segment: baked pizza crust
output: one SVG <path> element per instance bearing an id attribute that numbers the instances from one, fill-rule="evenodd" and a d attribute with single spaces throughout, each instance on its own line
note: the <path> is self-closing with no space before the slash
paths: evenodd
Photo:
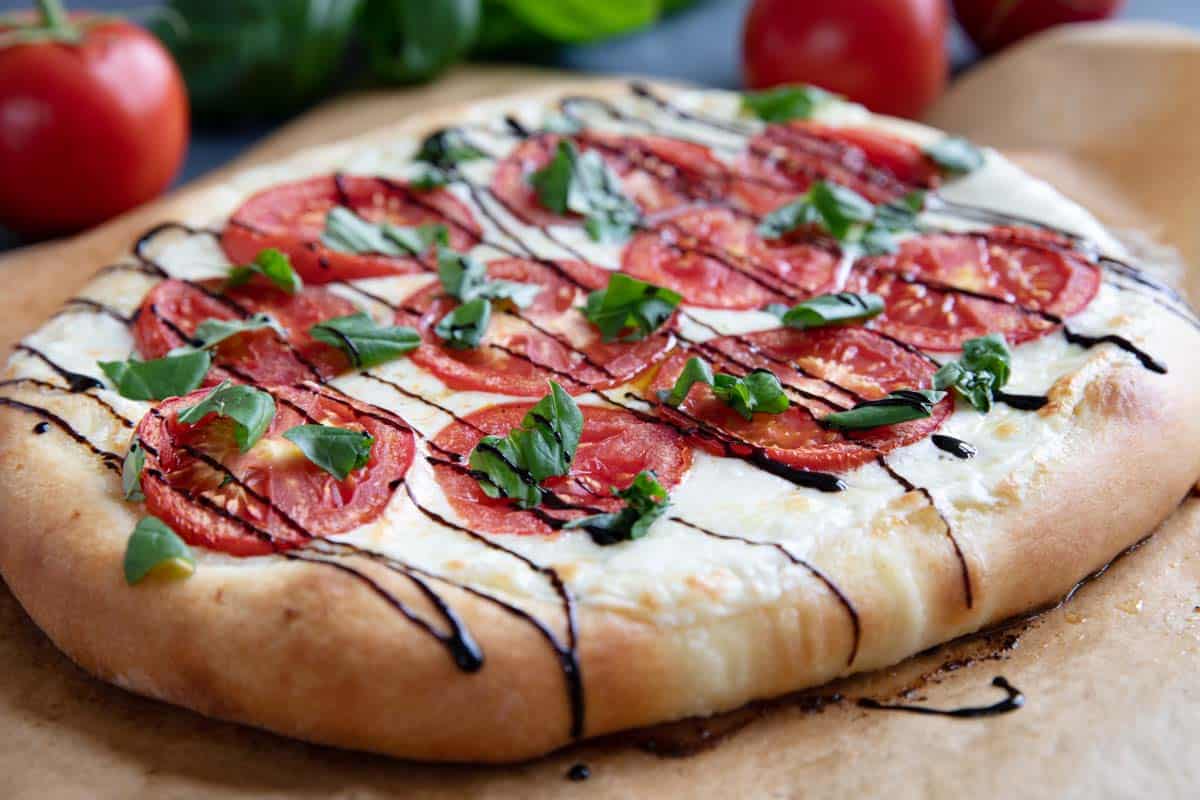
<path id="1" fill-rule="evenodd" d="M 119 477 L 55 426 L 41 436 L 31 430 L 41 419 L 13 407 L 0 409 L 0 571 L 25 609 L 61 650 L 94 675 L 143 695 L 310 741 L 424 760 L 504 762 L 530 758 L 570 743 L 570 715 L 562 665 L 538 632 L 493 604 L 451 587 L 439 589 L 486 652 L 486 667 L 470 675 L 459 671 L 445 652 L 362 583 L 336 570 L 295 561 L 205 562 L 188 581 L 125 585 L 122 572 L 125 543 L 141 509 L 121 500 Z M 1165 312 L 1140 345 L 1170 366 L 1168 375 L 1154 374 L 1112 351 L 1097 350 L 1084 369 L 1057 382 L 1042 413 L 1071 419 L 1070 433 L 1053 459 L 1040 461 L 1027 479 L 1012 477 L 1002 485 L 1001 501 L 955 531 L 971 575 L 974 604 L 966 606 L 961 567 L 937 514 L 917 491 L 894 500 L 885 519 L 823 566 L 854 605 L 863 627 L 857 657 L 847 662 L 855 641 L 845 608 L 816 577 L 796 585 L 773 604 L 714 620 L 660 625 L 584 604 L 578 606 L 579 652 L 587 701 L 586 737 L 685 717 L 710 714 L 896 662 L 925 648 L 1057 600 L 1082 578 L 1149 532 L 1173 510 L 1200 473 L 1200 369 L 1193 356 L 1196 331 Z M 28 387 L 11 387 L 10 398 L 34 397 L 47 408 L 79 406 L 91 401 Z M 429 604 L 410 582 L 391 577 L 387 588 L 407 606 L 426 611 Z M 536 601 L 523 606 L 561 633 L 562 607 Z M 591 94 L 617 94 L 624 85 L 587 86 Z M 425 118 L 404 125 L 410 133 L 437 123 Z"/>

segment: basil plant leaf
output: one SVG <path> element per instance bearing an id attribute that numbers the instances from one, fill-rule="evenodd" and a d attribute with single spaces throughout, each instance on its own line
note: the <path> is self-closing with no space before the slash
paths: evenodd
<path id="1" fill-rule="evenodd" d="M 365 311 L 353 314 L 327 319 L 311 327 L 308 332 L 314 339 L 338 348 L 345 352 L 355 368 L 364 369 L 373 367 L 416 349 L 421 343 L 421 336 L 414 328 L 401 326 L 379 326 Z"/>
<path id="2" fill-rule="evenodd" d="M 145 452 L 138 440 L 134 439 L 123 462 L 122 471 L 122 486 L 125 499 L 132 502 L 141 502 L 145 500 L 145 496 L 141 489 L 141 477 L 145 461 Z"/>
<path id="3" fill-rule="evenodd" d="M 195 404 L 178 413 L 179 422 L 190 425 L 199 423 L 210 413 L 233 420 L 235 439 L 241 452 L 247 452 L 266 432 L 275 416 L 275 401 L 269 393 L 252 387 L 223 381 Z"/>
<path id="4" fill-rule="evenodd" d="M 742 97 L 742 109 L 767 122 L 778 123 L 798 119 L 810 119 L 822 109 L 842 99 L 840 96 L 811 85 L 783 86 L 758 92 L 743 92 Z"/>
<path id="5" fill-rule="evenodd" d="M 647 534 L 651 525 L 665 513 L 668 507 L 668 493 L 658 481 L 654 472 L 645 470 L 638 473 L 628 488 L 619 490 L 614 487 L 612 491 L 615 496 L 625 501 L 626 505 L 618 512 L 599 514 L 572 520 L 564 525 L 565 529 L 584 528 L 597 545 L 603 546 L 640 539 Z"/>
<path id="6" fill-rule="evenodd" d="M 807 329 L 859 322 L 875 317 L 885 309 L 884 299 L 880 295 L 842 292 L 813 297 L 783 311 L 780 316 L 783 324 L 789 327 L 800 329 Z"/>
<path id="7" fill-rule="evenodd" d="M 212 363 L 211 355 L 205 350 L 188 350 L 161 358 L 144 361 L 131 360 L 125 361 L 99 362 L 99 366 L 123 397 L 133 400 L 149 401 L 184 395 L 201 385 Z"/>
<path id="8" fill-rule="evenodd" d="M 285 431 L 282 435 L 298 447 L 310 461 L 340 481 L 344 481 L 351 472 L 365 466 L 369 460 L 374 439 L 369 433 L 319 424 L 303 424 Z"/>
<path id="9" fill-rule="evenodd" d="M 682 300 L 681 296 L 674 291 L 638 280 L 622 273 L 611 273 L 607 288 L 590 292 L 583 310 L 584 316 L 598 328 L 605 343 L 617 340 L 628 342 L 644 339 L 668 321 Z"/>
<path id="10" fill-rule="evenodd" d="M 686 363 L 671 390 L 659 392 L 661 401 L 673 407 L 679 406 L 686 398 L 691 388 L 697 383 L 709 385 L 715 396 L 748 420 L 752 419 L 754 413 L 781 414 L 790 407 L 790 402 L 777 377 L 767 370 L 755 370 L 742 377 L 721 373 L 714 373 L 705 361 L 697 357 L 692 357 Z"/>
<path id="11" fill-rule="evenodd" d="M 434 329 L 435 334 L 450 347 L 456 349 L 471 349 L 479 346 L 490 322 L 491 314 L 491 305 L 489 300 L 481 297 L 462 304 L 447 313 L 437 324 Z"/>
<path id="12" fill-rule="evenodd" d="M 408 83 L 429 80 L 464 56 L 475 40 L 481 16 L 479 0 L 364 0 L 356 31 L 363 41 L 371 69 L 377 77 L 389 82 Z"/>
<path id="13" fill-rule="evenodd" d="M 946 137 L 925 149 L 925 154 L 945 172 L 954 175 L 964 175 L 975 171 L 983 166 L 986 159 L 982 150 L 967 139 L 960 137 Z"/>
<path id="14" fill-rule="evenodd" d="M 429 224 L 412 227 L 397 226 L 389 223 L 375 223 L 364 219 L 345 206 L 335 206 L 327 213 L 324 231 L 321 238 L 322 244 L 336 251 L 360 254 L 367 253 L 396 257 L 410 257 L 421 256 L 433 246 L 449 244 L 448 231 L 444 224 Z"/>
<path id="15" fill-rule="evenodd" d="M 518 307 L 525 308 L 532 304 L 543 288 L 538 285 L 505 280 L 493 280 L 488 278 L 485 264 L 476 258 L 440 247 L 438 259 L 439 277 L 446 293 L 462 302 L 469 302 L 478 298 L 493 300 L 508 300 Z"/>
<path id="16" fill-rule="evenodd" d="M 822 423 L 827 427 L 842 430 L 866 430 L 928 417 L 932 415 L 934 405 L 945 397 L 945 392 L 936 390 L 899 390 L 877 400 L 863 402 L 846 411 L 833 413 L 823 418 Z"/>
<path id="17" fill-rule="evenodd" d="M 543 494 L 539 484 L 549 477 L 566 475 L 569 471 L 582 434 L 583 415 L 573 398 L 556 382 L 550 381 L 550 394 L 541 399 L 505 437 L 485 436 L 470 453 L 469 462 L 473 475 L 488 496 L 510 498 L 526 509 L 540 504 Z"/>
<path id="18" fill-rule="evenodd" d="M 129 585 L 137 584 L 153 573 L 168 578 L 177 579 L 189 577 L 195 571 L 195 561 L 186 543 L 169 527 L 157 517 L 149 516 L 138 521 L 127 543 L 123 567 L 125 579 Z"/>
<path id="19" fill-rule="evenodd" d="M 212 318 L 202 321 L 196 328 L 193 334 L 197 348 L 211 348 L 231 337 L 242 333 L 270 328 L 282 338 L 286 338 L 287 334 L 279 322 L 267 313 L 257 313 L 243 320 L 224 320 Z"/>
<path id="20" fill-rule="evenodd" d="M 1006 385 L 1010 377 L 1011 365 L 1011 352 L 1001 334 L 995 333 L 969 340 L 963 344 L 963 356 L 957 361 L 944 364 L 933 377 L 933 388 L 937 390 L 953 390 L 981 413 L 988 413 L 991 409 L 996 391 Z"/>
<path id="21" fill-rule="evenodd" d="M 597 151 L 588 151 L 581 153 L 570 139 L 561 139 L 558 144 L 555 157 L 543 168 L 532 173 L 528 179 L 543 206 L 558 214 L 575 213 L 584 217 L 584 226 L 592 239 L 599 242 L 615 243 L 624 241 L 641 218 L 640 210 L 624 193 L 619 180 Z"/>
<path id="22" fill-rule="evenodd" d="M 286 254 L 275 248 L 268 248 L 259 252 L 254 261 L 247 265 L 234 267 L 231 271 L 226 284 L 229 288 L 246 284 L 257 274 L 263 275 L 278 288 L 289 294 L 295 294 L 303 288 L 303 282 L 292 266 L 290 260 Z"/>

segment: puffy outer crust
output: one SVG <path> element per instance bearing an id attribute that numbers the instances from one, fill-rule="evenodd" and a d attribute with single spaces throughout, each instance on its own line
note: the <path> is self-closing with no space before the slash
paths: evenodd
<path id="1" fill-rule="evenodd" d="M 0 406 L 0 569 L 23 606 L 55 643 L 83 668 L 122 687 L 218 717 L 252 724 L 302 739 L 418 759 L 499 762 L 533 757 L 568 743 L 569 713 L 563 673 L 552 651 L 534 629 L 477 597 L 449 588 L 444 594 L 486 651 L 486 667 L 472 675 L 458 672 L 445 651 L 360 583 L 333 569 L 279 559 L 205 564 L 188 581 L 125 586 L 122 575 L 123 548 L 139 509 L 120 500 L 118 477 L 60 432 L 34 436 L 35 417 Z M 1143 346 L 1171 366 L 1168 376 L 1155 375 L 1113 352 L 1099 351 L 1088 369 L 1055 387 L 1055 405 L 1069 406 L 1073 425 L 1060 454 L 1040 465 L 1029 482 L 1010 486 L 1011 501 L 966 519 L 957 532 L 972 574 L 975 607 L 965 607 L 961 571 L 936 517 L 915 493 L 897 501 L 891 525 L 847 543 L 822 569 L 833 575 L 862 617 L 862 645 L 855 662 L 846 664 L 852 641 L 845 611 L 816 580 L 805 581 L 774 605 L 724 619 L 674 627 L 652 625 L 609 611 L 580 607 L 579 624 L 588 736 L 726 709 L 901 660 L 919 650 L 1060 598 L 1076 581 L 1152 530 L 1184 496 L 1200 471 L 1200 367 L 1193 358 L 1197 332 L 1165 314 Z M 396 580 L 395 594 L 418 609 L 427 608 L 414 588 Z M 561 608 L 551 605 L 533 610 L 546 621 L 561 620 Z"/>

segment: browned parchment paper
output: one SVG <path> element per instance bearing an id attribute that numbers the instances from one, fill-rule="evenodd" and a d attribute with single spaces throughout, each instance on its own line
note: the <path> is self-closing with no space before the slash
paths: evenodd
<path id="1" fill-rule="evenodd" d="M 589 744 L 528 765 L 504 768 L 432 767 L 305 745 L 138 698 L 89 678 L 56 651 L 5 590 L 0 589 L 0 798 L 431 797 L 443 798 L 638 797 L 952 797 L 956 798 L 1195 797 L 1200 784 L 1200 502 L 1189 500 L 1146 546 L 1122 559 L 1064 607 L 994 637 L 951 644 L 892 669 L 836 686 L 847 697 L 885 697 L 913 687 L 913 698 L 948 707 L 999 700 L 989 681 L 1001 673 L 1027 693 L 1027 706 L 1014 714 L 982 720 L 952 720 L 863 710 L 846 701 L 815 712 L 796 702 L 779 704 L 711 750 L 685 759 L 663 759 L 620 743 Z M 933 122 L 1003 148 L 1096 210 L 1113 226 L 1148 230 L 1200 264 L 1200 151 L 1194 145 L 1200 110 L 1200 41 L 1172 29 L 1123 27 L 1055 32 L 966 75 L 933 116 Z M 0 344 L 6 345 L 49 313 L 107 256 L 149 222 L 169 215 L 173 198 L 73 241 L 27 249 L 0 260 Z M 510 69 L 469 69 L 428 90 L 342 99 L 296 123 L 247 159 L 253 161 L 378 125 L 431 104 L 525 88 L 558 76 Z M 577 761 L 591 766 L 591 780 L 570 784 L 563 775 Z"/>

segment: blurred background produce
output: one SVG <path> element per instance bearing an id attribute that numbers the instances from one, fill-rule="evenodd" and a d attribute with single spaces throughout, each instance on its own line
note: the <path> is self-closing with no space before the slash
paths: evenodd
<path id="1" fill-rule="evenodd" d="M 462 60 L 511 61 L 598 72 L 636 73 L 729 88 L 809 81 L 883 111 L 918 118 L 941 94 L 950 73 L 968 68 L 977 58 L 1051 25 L 1113 16 L 1180 22 L 1200 28 L 1198 0 L 584 0 L 156 0 L 77 0 L 71 9 L 78 36 L 45 36 L 29 28 L 31 2 L 0 0 L 6 19 L 0 27 L 0 223 L 36 236 L 82 228 L 152 197 L 168 183 L 183 153 L 188 98 L 192 112 L 192 141 L 181 176 L 185 180 L 220 165 L 293 116 L 336 92 L 429 81 Z M 94 46 L 98 37 L 142 45 L 145 65 L 98 70 L 95 60 L 111 48 Z M 187 99 L 179 96 L 170 63 L 149 37 L 129 24 L 87 17 L 88 10 L 121 15 L 158 35 L 179 65 L 187 85 Z M 50 151 L 72 154 L 56 163 L 44 155 Z M 43 135 L 57 144 L 37 147 Z"/>

